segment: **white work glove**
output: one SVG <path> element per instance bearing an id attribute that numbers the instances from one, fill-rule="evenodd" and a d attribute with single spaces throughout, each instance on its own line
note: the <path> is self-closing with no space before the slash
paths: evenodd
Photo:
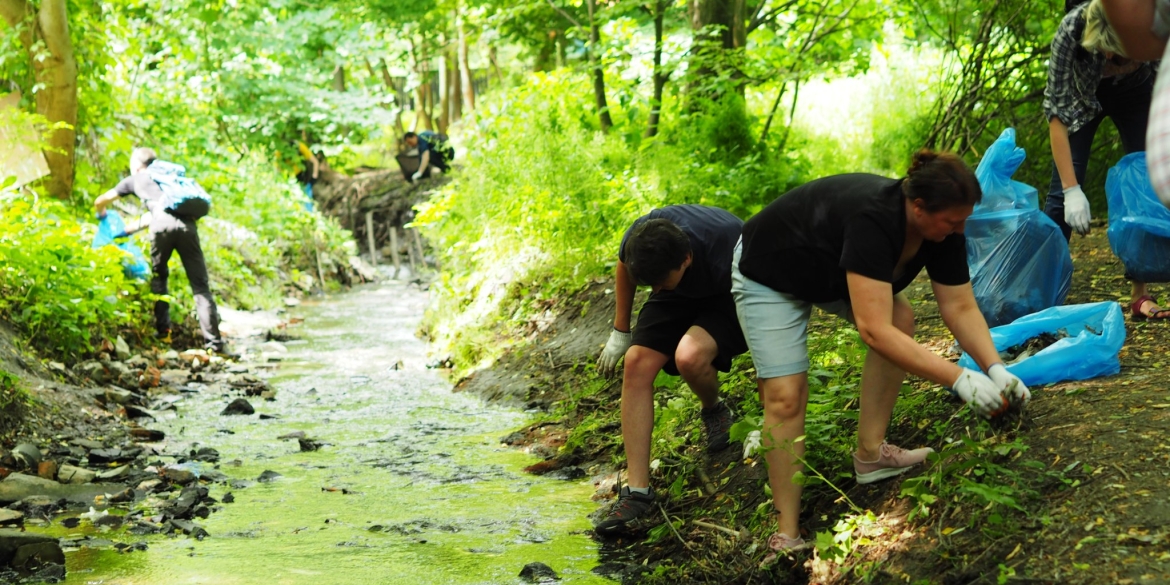
<path id="1" fill-rule="evenodd" d="M 420 168 L 420 170 L 415 172 L 412 176 L 412 182 L 417 181 L 422 178 L 423 174 L 423 172 Z"/>
<path id="2" fill-rule="evenodd" d="M 613 329 L 601 354 L 598 359 L 598 367 L 602 374 L 609 375 L 613 373 L 619 360 L 626 352 L 631 345 L 632 337 L 632 332 L 623 332 Z"/>
<path id="3" fill-rule="evenodd" d="M 986 418 L 990 418 L 1006 408 L 1007 403 L 1001 392 L 1000 387 L 990 378 L 982 373 L 968 369 L 964 369 L 951 387 L 958 396 L 970 405 L 976 413 Z"/>
<path id="4" fill-rule="evenodd" d="M 1020 378 L 1011 373 L 1002 363 L 998 363 L 991 366 L 988 371 L 988 375 L 1008 398 L 1013 403 L 1021 405 L 1026 404 L 1030 399 L 1030 391 Z"/>
<path id="5" fill-rule="evenodd" d="M 1090 205 L 1080 186 L 1076 185 L 1063 190 L 1064 196 L 1064 218 L 1066 223 L 1079 234 L 1084 235 L 1090 231 L 1089 223 L 1091 218 Z"/>

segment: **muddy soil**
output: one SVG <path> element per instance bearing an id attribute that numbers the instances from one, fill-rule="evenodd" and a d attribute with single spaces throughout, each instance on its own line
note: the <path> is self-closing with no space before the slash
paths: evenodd
<path id="1" fill-rule="evenodd" d="M 1076 237 L 1070 246 L 1075 268 L 1068 304 L 1119 301 L 1126 313 L 1127 342 L 1121 352 L 1122 371 L 1118 376 L 1032 388 L 1033 400 L 1022 417 L 1002 433 L 1004 438 L 1025 442 L 1029 458 L 1039 460 L 1069 482 L 1059 486 L 1038 485 L 1042 496 L 993 530 L 957 529 L 971 524 L 971 512 L 943 507 L 946 513 L 907 522 L 910 503 L 899 495 L 903 479 L 859 487 L 850 479 L 841 482 L 850 499 L 877 515 L 887 531 L 856 551 L 846 570 L 865 564 L 872 583 L 986 583 L 1170 583 L 1170 375 L 1165 367 L 1170 339 L 1170 321 L 1134 321 L 1129 314 L 1130 290 L 1120 263 L 1110 251 L 1104 225 L 1098 223 L 1088 237 Z M 701 510 L 721 509 L 729 522 L 748 513 L 763 501 L 763 466 L 730 465 L 736 453 L 685 470 L 696 475 L 695 483 L 710 487 L 689 500 L 668 502 L 662 513 L 685 521 L 680 533 L 648 546 L 639 537 L 608 543 L 620 558 L 610 575 L 627 583 L 647 582 L 649 569 L 664 559 L 695 568 L 693 582 L 730 583 L 852 583 L 860 575 L 818 561 L 815 553 L 782 560 L 770 571 L 758 571 L 760 533 L 746 539 L 704 526 Z M 599 280 L 553 310 L 557 316 L 551 325 L 529 334 L 532 344 L 461 382 L 459 388 L 534 408 L 555 409 L 571 400 L 571 391 L 596 377 L 591 364 L 607 337 L 613 312 L 612 283 Z M 510 437 L 508 441 L 549 458 L 531 469 L 539 474 L 565 466 L 582 466 L 593 476 L 599 499 L 612 496 L 621 459 L 620 425 L 598 428 L 591 443 L 567 453 L 560 449 L 570 429 L 598 409 L 619 409 L 620 382 L 615 381 L 565 415 L 535 424 Z M 952 360 L 952 339 L 940 319 L 927 282 L 921 277 L 908 292 L 917 313 L 918 341 Z M 827 529 L 847 510 L 836 496 L 810 501 L 806 491 L 804 524 L 811 533 Z M 890 440 L 922 441 L 924 421 L 890 428 Z M 814 318 L 813 328 L 839 328 L 839 323 L 823 315 Z M 1153 285 L 1152 293 L 1170 307 L 1167 286 Z M 927 383 L 910 380 L 910 385 L 926 389 Z"/>

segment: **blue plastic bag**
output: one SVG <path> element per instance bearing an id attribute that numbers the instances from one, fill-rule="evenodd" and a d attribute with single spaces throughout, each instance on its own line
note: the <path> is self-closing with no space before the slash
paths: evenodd
<path id="1" fill-rule="evenodd" d="M 128 277 L 144 280 L 150 277 L 151 270 L 150 265 L 140 248 L 130 240 L 118 243 L 117 239 L 127 237 L 124 221 L 116 211 L 110 210 L 99 221 L 98 231 L 92 244 L 92 248 L 98 248 L 108 245 L 114 245 L 125 253 L 122 261 L 124 272 Z"/>
<path id="2" fill-rule="evenodd" d="M 991 336 L 998 352 L 1024 342 L 1042 333 L 1055 333 L 1062 329 L 1070 335 L 1025 359 L 1005 367 L 1028 386 L 1071 380 L 1081 380 L 1115 374 L 1120 371 L 1119 352 L 1124 343 L 1126 335 L 1123 314 L 1119 303 L 1109 301 L 1086 304 L 1054 307 L 1019 319 L 1010 324 L 991 329 Z M 979 371 L 979 367 L 965 351 L 957 365 Z"/>
<path id="3" fill-rule="evenodd" d="M 1170 282 L 1170 210 L 1161 204 L 1149 180 L 1145 152 L 1136 152 L 1125 156 L 1107 173 L 1106 192 L 1109 211 L 1109 224 L 1107 235 L 1112 249 L 1124 265 L 1128 276 L 1139 282 Z"/>
<path id="4" fill-rule="evenodd" d="M 1072 264 L 1067 242 L 1057 225 L 1038 208 L 1037 189 L 1010 178 L 1024 160 L 1025 150 L 1016 146 L 1014 129 L 1008 127 L 985 153 L 975 172 L 984 195 L 966 224 L 967 255 L 973 290 L 980 309 L 990 326 L 1009 323 L 1020 317 L 1063 303 L 1071 286 Z"/>

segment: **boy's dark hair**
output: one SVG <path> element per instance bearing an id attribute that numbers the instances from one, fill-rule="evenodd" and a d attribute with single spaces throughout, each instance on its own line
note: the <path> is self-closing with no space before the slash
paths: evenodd
<path id="1" fill-rule="evenodd" d="M 406 132 L 403 136 L 403 140 L 414 138 L 418 136 L 418 134 L 414 132 Z"/>
<path id="2" fill-rule="evenodd" d="M 635 228 L 626 243 L 625 264 L 630 275 L 637 285 L 655 286 L 664 282 L 670 272 L 679 268 L 691 252 L 690 239 L 679 227 L 669 220 L 660 218 L 647 220 Z"/>

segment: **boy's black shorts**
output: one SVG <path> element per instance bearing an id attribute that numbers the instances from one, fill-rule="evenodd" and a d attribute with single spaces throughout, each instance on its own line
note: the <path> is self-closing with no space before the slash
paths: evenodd
<path id="1" fill-rule="evenodd" d="M 674 359 L 675 352 L 684 334 L 693 326 L 701 327 L 716 341 L 719 351 L 712 365 L 719 371 L 728 372 L 733 358 L 747 351 L 747 346 L 737 318 L 735 304 L 730 291 L 724 295 L 697 299 L 682 297 L 670 291 L 663 291 L 653 295 L 644 303 L 632 332 L 632 345 L 643 346 L 669 356 L 662 370 L 671 375 L 679 375 Z"/>

